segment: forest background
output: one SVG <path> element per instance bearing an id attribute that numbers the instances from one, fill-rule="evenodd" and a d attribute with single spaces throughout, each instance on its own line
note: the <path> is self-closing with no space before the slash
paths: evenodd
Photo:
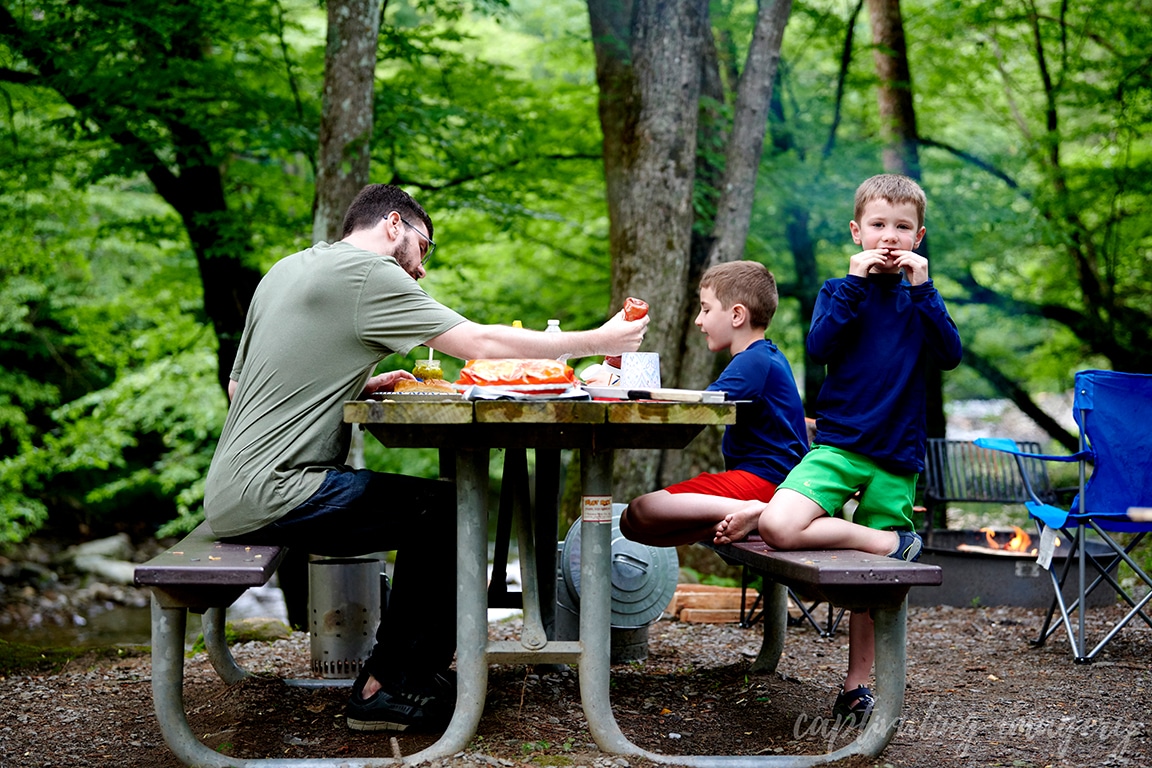
<path id="1" fill-rule="evenodd" d="M 0 418 L 0 542 L 17 542 L 42 529 L 88 537 L 118 530 L 172 535 L 200 520 L 203 478 L 227 409 L 223 387 L 254 284 L 275 261 L 324 237 L 341 206 L 338 182 L 394 182 L 411 192 L 433 216 L 437 245 L 424 286 L 432 296 L 477 321 L 542 327 L 552 317 L 569 330 L 596 327 L 631 294 L 652 302 L 653 321 L 645 347 L 661 353 L 665 385 L 703 388 L 726 361 L 706 353 L 692 327 L 698 275 L 709 264 L 741 257 L 766 263 L 780 281 L 781 307 L 769 334 L 792 360 L 809 407 L 823 372 L 805 363 L 803 339 L 822 280 L 846 273 L 853 189 L 867 176 L 889 169 L 917 176 L 927 191 L 931 273 L 964 337 L 965 363 L 941 377 L 930 425 L 940 435 L 949 401 L 1009 397 L 1066 448 L 1075 439 L 1036 406 L 1037 394 L 1067 390 L 1075 371 L 1089 366 L 1152 373 L 1152 30 L 1149 1 L 815 0 L 586 0 L 329 0 L 327 6 L 293 0 L 0 1 Z M 366 108 L 347 110 L 356 128 L 333 146 L 331 127 L 342 103 L 325 79 L 346 42 L 340 18 L 369 19 L 350 35 L 370 33 Z M 616 494 L 620 499 L 720 463 L 714 433 L 684 452 L 621 458 Z M 434 451 L 385 451 L 369 439 L 366 460 L 373 469 L 435 474 Z M 410 367 L 421 350 L 380 367 Z"/>

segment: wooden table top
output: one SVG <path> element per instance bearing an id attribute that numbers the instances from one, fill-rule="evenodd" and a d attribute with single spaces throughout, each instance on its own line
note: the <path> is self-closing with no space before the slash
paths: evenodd
<path id="1" fill-rule="evenodd" d="M 737 411 L 735 403 L 690 403 L 655 401 L 493 400 L 472 401 L 446 397 L 441 401 L 419 400 L 348 401 L 344 406 L 344 421 L 365 425 L 383 444 L 396 447 L 449 447 L 632 448 L 682 448 L 705 427 L 735 424 Z"/>

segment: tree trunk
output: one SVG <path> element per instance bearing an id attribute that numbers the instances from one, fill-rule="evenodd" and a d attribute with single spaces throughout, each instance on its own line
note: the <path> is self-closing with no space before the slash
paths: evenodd
<path id="1" fill-rule="evenodd" d="M 707 267 L 743 258 L 755 195 L 757 177 L 784 32 L 792 6 L 792 0 L 762 0 L 744 68 L 739 80 L 732 131 L 726 148 L 724 174 L 714 230 L 714 239 Z"/>
<path id="2" fill-rule="evenodd" d="M 877 92 L 882 136 L 885 142 L 883 161 L 886 171 L 905 175 L 917 180 L 922 179 L 918 151 L 918 136 L 912 94 L 911 77 L 899 4 L 899 0 L 867 0 L 873 37 L 875 64 L 879 81 Z M 929 365 L 927 372 L 927 434 L 931 437 L 944 437 L 946 432 L 946 418 L 943 405 L 943 375 L 938 367 Z M 927 259 L 929 253 L 929 238 L 925 237 L 917 251 Z"/>
<path id="3" fill-rule="evenodd" d="M 313 241 L 335 242 L 341 239 L 344 214 L 357 193 L 369 181 L 370 147 L 373 124 L 375 68 L 381 8 L 380 0 L 329 0 L 324 84 L 313 216 Z M 311 558 L 307 551 L 291 551 L 277 572 L 284 592 L 290 625 L 303 628 L 309 627 L 308 564 Z M 353 429 L 347 462 L 351 467 L 365 468 L 363 430 Z"/>
<path id="4" fill-rule="evenodd" d="M 879 82 L 878 101 L 882 137 L 886 143 L 883 152 L 883 167 L 889 172 L 902 174 L 918 180 L 921 176 L 918 154 L 918 139 L 912 92 L 911 78 L 899 0 L 867 0 L 869 10 L 874 49 L 874 61 Z"/>
<path id="5" fill-rule="evenodd" d="M 179 177 L 172 175 L 160 164 L 145 171 L 163 199 L 182 217 L 197 263 L 203 294 L 203 307 L 217 338 L 217 376 L 220 386 L 227 392 L 229 379 L 253 294 L 261 278 L 260 271 L 247 263 L 244 257 L 249 249 L 249 232 L 246 225 L 227 209 L 223 179 L 218 166 L 194 163 L 182 167 Z M 208 143 L 192 131 L 184 131 L 181 141 L 194 140 L 205 150 Z"/>
<path id="6" fill-rule="evenodd" d="M 760 7 L 744 68 L 739 78 L 732 129 L 725 146 L 725 163 L 720 182 L 716 217 L 712 224 L 709 253 L 703 268 L 743 258 L 746 243 L 767 122 L 784 30 L 791 8 L 791 0 L 765 0 Z M 688 286 L 687 309 L 683 317 L 684 357 L 678 379 L 693 387 L 705 386 L 713 380 L 714 358 L 694 324 L 699 275 L 694 275 L 692 284 Z"/>
<path id="7" fill-rule="evenodd" d="M 692 271 L 685 298 L 685 309 L 682 320 L 683 355 L 677 380 L 682 386 L 701 389 L 715 379 L 727 359 L 709 351 L 703 337 L 695 327 L 699 278 L 708 267 L 742 258 L 747 238 L 768 117 L 784 31 L 792 6 L 791 0 L 764 0 L 760 5 L 748 53 L 737 84 L 733 122 L 724 147 L 725 161 L 716 189 L 718 193 L 715 218 L 710 223 L 712 236 L 705 239 L 709 251 L 698 269 Z M 663 483 L 690 476 L 701 471 L 713 471 L 722 467 L 718 431 L 714 430 L 701 436 L 684 453 L 667 455 Z"/>
<path id="8" fill-rule="evenodd" d="M 613 266 L 611 308 L 614 312 L 630 294 L 649 301 L 651 322 L 646 349 L 661 354 L 663 384 L 675 387 L 680 355 L 680 320 L 684 312 L 693 216 L 692 195 L 695 172 L 701 51 L 707 27 L 707 3 L 702 0 L 637 0 L 633 3 L 610 0 L 588 0 L 597 65 Z M 628 451 L 617 453 L 615 495 L 624 499 L 653 489 L 656 481 L 658 451 Z"/>
<path id="9" fill-rule="evenodd" d="M 328 29 L 326 47 L 324 86 L 319 140 L 313 226 L 313 241 L 335 242 L 343 238 L 342 223 L 345 212 L 356 195 L 369 181 L 370 151 L 374 111 L 374 89 L 381 7 L 381 0 L 330 0 L 328 4 Z M 363 431 L 354 429 L 347 463 L 354 467 L 365 467 Z"/>
<path id="10" fill-rule="evenodd" d="M 360 189 L 368 183 L 371 139 L 373 128 L 374 86 L 381 7 L 381 0 L 331 0 L 328 4 L 328 26 L 313 226 L 313 241 L 334 242 L 342 238 L 342 221 L 346 209 Z"/>

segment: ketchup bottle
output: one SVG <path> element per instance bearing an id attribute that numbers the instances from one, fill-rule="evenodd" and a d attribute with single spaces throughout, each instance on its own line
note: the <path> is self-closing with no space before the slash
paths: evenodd
<path id="1" fill-rule="evenodd" d="M 633 321 L 642 318 L 648 314 L 649 305 L 642 300 L 632 297 L 628 297 L 624 303 L 624 316 L 626 320 Z M 605 356 L 604 364 L 619 369 L 622 361 L 621 355 Z"/>

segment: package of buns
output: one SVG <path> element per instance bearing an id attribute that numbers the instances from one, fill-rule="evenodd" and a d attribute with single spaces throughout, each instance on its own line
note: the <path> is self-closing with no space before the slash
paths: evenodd
<path id="1" fill-rule="evenodd" d="M 573 369 L 564 362 L 553 359 L 477 359 L 468 361 L 461 371 L 456 384 L 489 386 L 538 385 L 571 385 L 576 381 Z"/>
<path id="2" fill-rule="evenodd" d="M 422 381 L 417 380 L 401 379 L 395 383 L 393 391 L 397 393 L 417 393 L 424 394 L 428 393 L 441 394 L 458 394 L 457 390 L 448 382 L 442 379 L 426 379 Z"/>

